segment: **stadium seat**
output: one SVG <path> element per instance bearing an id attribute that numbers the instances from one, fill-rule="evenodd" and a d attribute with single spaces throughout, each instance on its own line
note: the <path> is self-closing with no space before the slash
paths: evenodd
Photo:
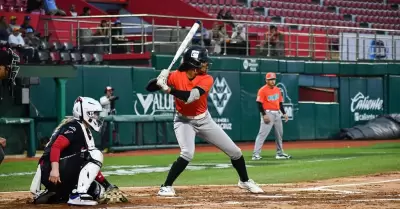
<path id="1" fill-rule="evenodd" d="M 82 64 L 90 64 L 93 60 L 94 58 L 92 57 L 94 56 L 88 53 L 83 53 L 82 56 Z"/>
<path id="2" fill-rule="evenodd" d="M 42 40 L 40 44 L 39 49 L 44 50 L 49 50 L 50 47 L 49 46 L 48 42 L 43 40 Z"/>
<path id="3" fill-rule="evenodd" d="M 61 59 L 60 57 L 60 53 L 58 52 L 50 52 L 51 62 L 52 60 L 53 64 L 57 64 L 59 63 Z"/>
<path id="4" fill-rule="evenodd" d="M 81 53 L 77 52 L 72 52 L 71 54 L 70 52 L 71 61 L 75 63 L 75 64 L 79 64 L 82 60 L 82 56 Z"/>
<path id="5" fill-rule="evenodd" d="M 72 43 L 70 42 L 64 42 L 63 45 L 64 45 L 64 49 L 67 51 L 71 51 L 70 52 L 74 51 L 74 47 Z"/>
<path id="6" fill-rule="evenodd" d="M 103 55 L 99 54 L 95 53 L 97 54 L 93 54 L 94 62 L 97 64 L 102 64 L 103 60 Z"/>
<path id="7" fill-rule="evenodd" d="M 69 52 L 61 52 L 60 55 L 61 61 L 65 63 L 70 63 L 71 61 L 71 57 Z"/>
<path id="8" fill-rule="evenodd" d="M 64 46 L 59 42 L 58 41 L 54 41 L 52 44 L 52 48 L 57 51 L 61 51 L 64 50 Z"/>
<path id="9" fill-rule="evenodd" d="M 39 51 L 38 52 L 38 56 L 41 63 L 42 64 L 46 64 L 50 59 L 50 55 L 48 51 L 41 50 Z"/>

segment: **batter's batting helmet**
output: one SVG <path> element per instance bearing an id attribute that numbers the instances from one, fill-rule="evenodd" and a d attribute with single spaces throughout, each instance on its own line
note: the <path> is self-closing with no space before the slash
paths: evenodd
<path id="1" fill-rule="evenodd" d="M 210 61 L 210 59 L 208 55 L 208 51 L 206 48 L 199 46 L 192 46 L 188 48 L 187 48 L 183 56 L 183 61 L 180 67 L 181 70 L 186 69 L 199 69 L 202 67 L 202 63 L 209 63 Z"/>
<path id="2" fill-rule="evenodd" d="M 270 72 L 266 74 L 266 79 L 268 80 L 272 79 L 276 79 L 276 74 L 271 72 Z"/>

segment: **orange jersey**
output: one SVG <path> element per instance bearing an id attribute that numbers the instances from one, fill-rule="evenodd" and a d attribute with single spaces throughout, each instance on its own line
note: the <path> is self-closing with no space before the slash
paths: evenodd
<path id="1" fill-rule="evenodd" d="M 170 72 L 168 79 L 167 84 L 177 90 L 186 91 L 190 91 L 197 86 L 203 89 L 205 92 L 199 99 L 189 104 L 185 104 L 185 102 L 179 99 L 175 98 L 176 110 L 180 113 L 186 116 L 195 116 L 206 112 L 208 108 L 207 101 L 208 94 L 213 84 L 213 77 L 207 74 L 201 75 L 197 75 L 193 80 L 189 80 L 185 72 L 182 72 L 177 70 L 171 73 Z"/>
<path id="2" fill-rule="evenodd" d="M 258 92 L 256 101 L 262 103 L 264 110 L 280 110 L 280 106 L 279 103 L 284 101 L 283 100 L 282 94 L 279 88 L 275 86 L 272 88 L 271 89 L 268 85 L 264 85 L 264 86 L 260 88 Z"/>

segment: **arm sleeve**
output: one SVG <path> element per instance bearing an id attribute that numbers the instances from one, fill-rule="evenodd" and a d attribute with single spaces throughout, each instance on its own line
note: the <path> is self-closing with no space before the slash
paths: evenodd
<path id="1" fill-rule="evenodd" d="M 280 110 L 283 114 L 287 114 L 286 113 L 283 106 L 283 102 L 281 102 L 279 103 L 280 109 Z"/>
<path id="2" fill-rule="evenodd" d="M 174 96 L 183 101 L 187 102 L 188 100 L 191 96 L 191 94 L 198 94 L 198 96 L 195 96 L 197 99 L 205 93 L 205 91 L 201 88 L 196 86 L 195 88 L 190 91 L 187 91 L 177 90 L 173 88 L 171 88 L 171 90 L 170 94 Z M 198 90 L 198 93 L 194 93 L 197 92 Z M 192 102 L 195 100 L 191 101 Z"/>
<path id="3" fill-rule="evenodd" d="M 53 144 L 52 143 L 50 154 L 50 162 L 59 162 L 60 156 L 62 150 L 69 146 L 70 142 L 65 136 L 61 135 L 59 135 Z"/>
<path id="4" fill-rule="evenodd" d="M 257 101 L 258 107 L 258 108 L 261 114 L 264 115 L 266 114 L 263 107 L 262 103 L 258 102 Z"/>

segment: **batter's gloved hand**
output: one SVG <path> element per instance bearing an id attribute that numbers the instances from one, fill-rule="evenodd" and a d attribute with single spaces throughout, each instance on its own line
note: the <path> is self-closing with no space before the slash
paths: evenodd
<path id="1" fill-rule="evenodd" d="M 157 81 L 159 78 L 163 78 L 167 79 L 169 75 L 170 71 L 166 69 L 163 69 L 160 73 L 158 77 L 157 76 Z"/>
<path id="2" fill-rule="evenodd" d="M 114 185 L 113 185 L 106 189 L 106 190 L 102 196 L 100 198 L 98 202 L 101 204 L 105 204 L 120 203 L 128 202 L 128 200 L 125 194 L 121 191 L 120 191 L 118 187 Z"/>
<path id="3" fill-rule="evenodd" d="M 162 78 L 162 77 L 158 79 L 157 80 L 157 85 L 161 87 L 160 88 L 164 91 L 166 91 L 170 88 L 169 87 L 166 82 L 166 78 Z"/>

